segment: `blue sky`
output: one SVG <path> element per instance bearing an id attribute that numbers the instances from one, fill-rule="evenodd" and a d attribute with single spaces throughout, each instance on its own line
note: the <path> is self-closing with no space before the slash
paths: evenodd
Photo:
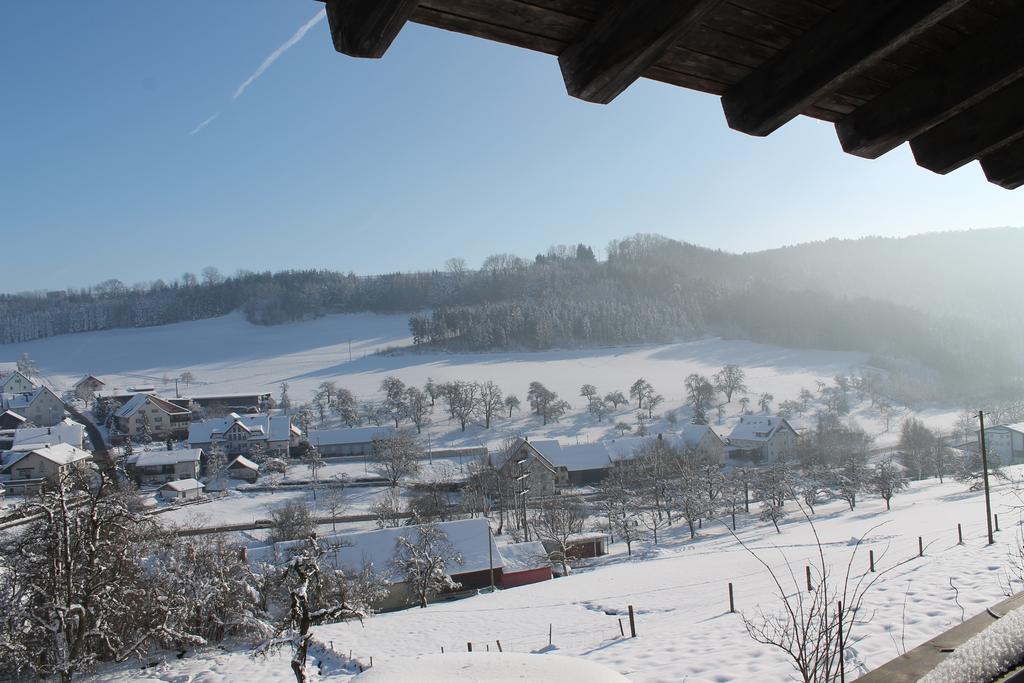
<path id="1" fill-rule="evenodd" d="M 472 266 L 496 251 L 532 255 L 555 243 L 585 242 L 600 250 L 610 239 L 648 231 L 717 248 L 747 251 L 836 236 L 901 235 L 937 230 L 1024 224 L 1024 191 L 1008 192 L 987 183 L 976 163 L 943 178 L 915 166 L 906 145 L 874 163 L 844 155 L 829 124 L 800 118 L 764 140 L 729 131 L 715 97 L 647 81 L 638 82 L 609 106 L 587 104 L 566 96 L 555 58 L 410 23 L 382 60 L 354 60 L 333 52 L 326 21 L 318 22 L 233 100 L 237 89 L 323 5 L 299 0 L 184 0 L 167 4 L 132 0 L 21 2 L 0 7 L 0 235 L 26 259 L 6 260 L 0 291 L 83 286 L 115 276 L 129 283 L 173 278 L 212 264 L 224 271 L 314 267 L 373 272 L 439 267 L 448 256 L 464 256 Z"/>

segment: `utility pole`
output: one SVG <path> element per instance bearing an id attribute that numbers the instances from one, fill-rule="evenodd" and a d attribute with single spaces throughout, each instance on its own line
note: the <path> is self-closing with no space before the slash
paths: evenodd
<path id="1" fill-rule="evenodd" d="M 986 444 L 984 426 L 984 412 L 979 410 L 978 415 L 980 424 L 981 446 L 981 451 L 985 499 L 986 517 L 988 540 L 989 545 L 994 544 L 990 497 Z"/>

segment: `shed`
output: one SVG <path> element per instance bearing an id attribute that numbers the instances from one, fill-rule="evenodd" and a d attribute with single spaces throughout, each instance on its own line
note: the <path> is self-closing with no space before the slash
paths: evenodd
<path id="1" fill-rule="evenodd" d="M 553 577 L 551 564 L 546 550 L 540 541 L 533 541 L 506 545 L 500 548 L 500 552 L 503 566 L 501 580 L 501 588 L 511 588 L 549 580 Z"/>
<path id="2" fill-rule="evenodd" d="M 241 455 L 233 459 L 228 466 L 228 474 L 229 478 L 242 480 L 250 482 L 255 482 L 259 475 L 259 465 Z"/>
<path id="3" fill-rule="evenodd" d="M 205 485 L 195 479 L 184 479 L 169 482 L 162 485 L 158 490 L 159 494 L 162 499 L 169 501 L 177 501 L 197 498 L 202 495 Z"/>

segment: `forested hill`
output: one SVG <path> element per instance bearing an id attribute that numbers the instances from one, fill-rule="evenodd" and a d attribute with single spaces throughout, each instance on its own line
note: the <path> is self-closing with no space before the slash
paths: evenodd
<path id="1" fill-rule="evenodd" d="M 881 359 L 912 360 L 936 371 L 965 390 L 999 391 L 1019 375 L 1015 350 L 997 324 L 977 325 L 970 316 L 940 317 L 942 310 L 917 304 L 912 291 L 943 291 L 945 274 L 921 266 L 928 249 L 905 247 L 921 239 L 829 242 L 747 255 L 733 255 L 650 235 L 639 235 L 608 244 L 606 260 L 598 260 L 589 246 L 558 247 L 529 260 L 506 254 L 490 256 L 478 270 L 469 270 L 456 258 L 444 270 L 365 276 L 327 271 L 244 273 L 225 278 L 209 268 L 202 281 L 187 275 L 180 280 L 127 287 L 115 279 L 87 289 L 0 296 L 0 342 L 9 343 L 68 333 L 163 324 L 214 317 L 240 309 L 255 324 L 280 324 L 337 312 L 410 312 L 410 329 L 418 346 L 469 350 L 524 349 L 666 341 L 715 333 L 790 346 L 865 351 Z M 978 269 L 988 275 L 966 281 L 967 297 L 1001 286 L 999 269 Z M 980 233 L 950 233 L 933 237 L 940 246 Z M 901 271 L 921 281 L 908 288 L 901 285 Z M 885 268 L 872 267 L 873 257 Z M 1008 235 L 1020 240 L 1020 230 Z"/>

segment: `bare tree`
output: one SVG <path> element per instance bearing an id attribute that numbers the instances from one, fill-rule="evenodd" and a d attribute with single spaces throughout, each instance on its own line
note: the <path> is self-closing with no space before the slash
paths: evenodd
<path id="1" fill-rule="evenodd" d="M 403 503 L 400 492 L 397 488 L 387 488 L 370 507 L 370 513 L 376 517 L 377 528 L 392 528 L 401 526 L 403 521 L 406 517 L 406 509 Z"/>
<path id="2" fill-rule="evenodd" d="M 406 395 L 406 388 L 404 383 L 398 378 L 394 376 L 387 376 L 381 382 L 380 389 L 385 395 L 383 405 L 389 416 L 395 422 L 395 428 L 398 429 L 400 425 L 400 421 L 407 416 Z"/>
<path id="3" fill-rule="evenodd" d="M 345 485 L 347 481 L 347 475 L 343 474 L 332 482 L 335 484 L 323 492 L 322 497 L 322 507 L 327 510 L 331 518 L 332 527 L 332 531 L 336 533 L 336 526 L 337 518 L 343 514 L 348 507 L 348 503 L 345 494 Z"/>
<path id="4" fill-rule="evenodd" d="M 562 565 L 564 575 L 569 573 L 569 551 L 571 538 L 582 533 L 587 515 L 587 508 L 582 498 L 574 495 L 568 495 L 555 500 L 544 501 L 536 510 L 531 521 L 534 532 L 541 541 L 555 549 L 549 552 L 550 559 Z"/>
<path id="5" fill-rule="evenodd" d="M 504 405 L 503 395 L 501 389 L 492 381 L 487 381 L 478 385 L 479 398 L 476 405 L 476 410 L 484 419 L 486 429 L 490 428 L 492 419 L 501 415 Z"/>
<path id="6" fill-rule="evenodd" d="M 707 412 L 714 400 L 716 392 L 714 385 L 704 376 L 694 373 L 687 376 L 684 382 L 687 395 L 687 402 L 691 407 L 694 413 L 694 421 L 700 424 L 707 424 Z"/>
<path id="7" fill-rule="evenodd" d="M 775 398 L 771 393 L 766 392 L 759 394 L 758 403 L 759 407 L 763 413 L 768 413 L 770 410 L 771 404 Z"/>
<path id="8" fill-rule="evenodd" d="M 511 419 L 513 410 L 520 410 L 520 400 L 515 394 L 510 394 L 505 397 L 503 402 L 508 411 L 508 418 Z"/>
<path id="9" fill-rule="evenodd" d="M 422 433 L 422 428 L 428 424 L 431 407 L 425 393 L 416 387 L 406 387 L 404 403 L 405 403 L 406 414 L 416 427 L 417 434 Z"/>
<path id="10" fill-rule="evenodd" d="M 639 378 L 630 386 L 630 397 L 637 400 L 637 406 L 638 410 L 642 410 L 646 399 L 654 393 L 653 387 L 648 381 L 643 378 Z"/>
<path id="11" fill-rule="evenodd" d="M 592 384 L 582 384 L 580 391 L 580 395 L 590 401 L 598 397 L 598 391 L 596 387 Z"/>
<path id="12" fill-rule="evenodd" d="M 596 397 L 589 400 L 588 409 L 589 414 L 596 418 L 598 422 L 603 422 L 604 418 L 608 416 L 611 411 L 611 407 L 603 399 Z"/>
<path id="13" fill-rule="evenodd" d="M 624 436 L 626 432 L 632 431 L 632 426 L 626 422 L 620 421 L 615 423 L 614 427 L 620 434 L 620 436 Z"/>
<path id="14" fill-rule="evenodd" d="M 618 463 L 613 466 L 606 477 L 597 486 L 599 504 L 607 519 L 609 532 L 613 543 L 616 537 L 627 545 L 627 554 L 632 556 L 632 545 L 641 538 L 637 517 L 637 506 L 639 495 L 639 488 L 635 470 L 627 463 Z"/>
<path id="15" fill-rule="evenodd" d="M 304 461 L 312 476 L 315 484 L 319 481 L 319 472 L 326 464 L 321 455 L 319 450 L 315 447 L 310 447 L 305 454 Z"/>
<path id="16" fill-rule="evenodd" d="M 727 403 L 731 403 L 732 395 L 736 392 L 744 393 L 748 390 L 744 383 L 745 377 L 745 373 L 739 366 L 731 364 L 727 364 L 717 373 L 713 377 L 715 388 L 726 396 Z"/>
<path id="17" fill-rule="evenodd" d="M 605 402 L 609 403 L 617 410 L 620 405 L 624 406 L 628 404 L 628 401 L 621 391 L 616 390 L 607 394 L 604 398 Z"/>
<path id="18" fill-rule="evenodd" d="M 546 404 L 542 409 L 543 424 L 547 424 L 550 422 L 558 422 L 572 406 L 566 401 L 557 399 L 557 394 L 554 394 L 555 399 Z"/>
<path id="19" fill-rule="evenodd" d="M 891 510 L 891 498 L 897 493 L 907 488 L 908 482 L 901 468 L 889 458 L 876 464 L 874 472 L 869 482 L 872 490 L 885 500 L 887 509 Z"/>
<path id="20" fill-rule="evenodd" d="M 303 500 L 291 500 L 271 511 L 271 519 L 272 525 L 268 534 L 267 540 L 271 543 L 302 539 L 311 535 L 316 527 L 315 520 L 311 511 Z"/>
<path id="21" fill-rule="evenodd" d="M 396 488 L 401 480 L 416 476 L 420 470 L 419 458 L 421 451 L 420 444 L 413 433 L 402 430 L 393 435 L 376 440 L 373 445 L 373 451 L 370 457 L 370 471 L 386 479 L 392 488 Z"/>
<path id="22" fill-rule="evenodd" d="M 404 583 L 410 588 L 412 600 L 422 608 L 426 607 L 429 599 L 442 592 L 459 588 L 460 584 L 452 580 L 447 570 L 449 563 L 463 565 L 463 558 L 449 541 L 445 532 L 437 526 L 428 524 L 417 527 L 415 531 L 397 538 L 393 566 L 405 579 Z"/>

